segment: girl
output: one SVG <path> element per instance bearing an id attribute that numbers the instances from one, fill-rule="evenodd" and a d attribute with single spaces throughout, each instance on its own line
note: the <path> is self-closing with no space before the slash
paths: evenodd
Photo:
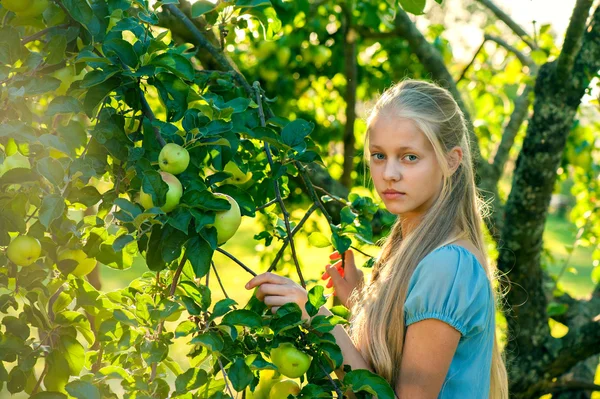
<path id="1" fill-rule="evenodd" d="M 338 270 L 339 264 L 328 266 L 326 272 L 330 277 L 337 296 L 353 311 L 349 333 L 339 325 L 334 330 L 334 336 L 343 353 L 344 363 L 355 369 L 368 369 L 386 378 L 400 399 L 442 398 L 447 399 L 508 399 L 507 374 L 496 340 L 495 321 L 496 292 L 494 288 L 495 270 L 487 263 L 480 210 L 481 202 L 476 189 L 465 120 L 459 107 L 447 90 L 423 81 L 405 80 L 384 92 L 367 120 L 365 150 L 375 188 L 388 210 L 398 216 L 368 282 L 362 284 L 362 274 L 356 268 L 352 252 L 345 252 L 345 276 L 341 276 Z M 275 311 L 285 303 L 295 302 L 304 310 L 308 292 L 291 280 L 268 272 L 255 277 L 246 285 L 247 290 L 257 287 L 256 296 Z M 323 306 L 318 314 L 332 314 Z M 341 379 L 342 371 L 335 371 Z"/>

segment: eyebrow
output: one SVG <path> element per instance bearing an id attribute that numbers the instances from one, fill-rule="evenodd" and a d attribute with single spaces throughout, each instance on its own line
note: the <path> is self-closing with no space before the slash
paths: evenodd
<path id="1" fill-rule="evenodd" d="M 418 151 L 416 150 L 418 149 L 407 146 L 403 146 L 396 149 L 399 151 L 408 151 L 406 150 Z M 370 149 L 374 149 L 385 150 L 385 148 L 378 145 L 372 144 L 374 145 L 369 145 Z"/>

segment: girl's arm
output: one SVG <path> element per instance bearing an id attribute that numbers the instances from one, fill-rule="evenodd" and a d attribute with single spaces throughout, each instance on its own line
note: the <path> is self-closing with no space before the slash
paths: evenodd
<path id="1" fill-rule="evenodd" d="M 407 329 L 404 341 L 400 377 L 395 389 L 397 396 L 401 399 L 407 398 L 416 399 L 434 399 L 438 397 L 460 339 L 461 333 L 448 324 L 436 319 L 426 319 L 410 325 Z"/>
<path id="2" fill-rule="evenodd" d="M 331 332 L 334 336 L 336 341 L 342 352 L 343 358 L 343 364 L 341 368 L 335 371 L 337 377 L 342 380 L 345 373 L 343 371 L 343 365 L 348 365 L 352 367 L 352 369 L 366 369 L 372 372 L 374 370 L 370 367 L 356 347 L 345 329 L 340 325 L 336 325 Z M 326 307 L 322 306 L 317 314 L 327 316 L 331 316 L 332 314 Z"/>

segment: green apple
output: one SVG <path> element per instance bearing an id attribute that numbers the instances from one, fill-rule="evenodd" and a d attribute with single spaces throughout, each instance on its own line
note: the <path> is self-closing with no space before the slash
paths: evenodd
<path id="1" fill-rule="evenodd" d="M 82 277 L 87 275 L 93 270 L 96 265 L 96 260 L 92 258 L 88 258 L 86 253 L 80 249 L 67 249 L 61 251 L 58 255 L 58 261 L 69 260 L 73 260 L 78 263 L 74 270 L 73 269 L 70 273 L 78 277 Z"/>
<path id="2" fill-rule="evenodd" d="M 17 15 L 23 17 L 37 17 L 41 15 L 49 5 L 48 0 L 34 0 L 29 8 L 25 10 L 20 12 L 16 12 Z"/>
<path id="3" fill-rule="evenodd" d="M 21 235 L 12 240 L 7 249 L 7 256 L 12 262 L 20 266 L 29 266 L 39 258 L 41 253 L 41 244 L 36 238 L 28 236 Z"/>
<path id="4" fill-rule="evenodd" d="M 5 158 L 3 163 L 0 166 L 0 176 L 1 176 L 8 171 L 12 169 L 18 168 L 22 168 L 31 169 L 31 166 L 28 158 L 17 151 L 13 154 Z"/>
<path id="5" fill-rule="evenodd" d="M 161 170 L 175 175 L 179 174 L 186 170 L 189 164 L 190 158 L 188 151 L 184 148 L 174 143 L 167 143 L 162 149 L 159 155 L 159 166 Z"/>
<path id="6" fill-rule="evenodd" d="M 17 12 L 21 12 L 26 10 L 32 5 L 33 1 L 34 0 L 0 0 L 0 4 L 4 8 L 10 11 Z"/>
<path id="7" fill-rule="evenodd" d="M 251 172 L 244 173 L 240 169 L 234 162 L 230 161 L 224 166 L 224 171 L 233 175 L 229 178 L 225 180 L 224 179 L 224 183 L 231 184 L 240 185 L 245 183 L 253 177 Z"/>
<path id="8" fill-rule="evenodd" d="M 309 355 L 299 350 L 291 343 L 283 343 L 270 351 L 271 360 L 281 374 L 290 378 L 297 378 L 305 374 L 311 363 L 311 359 Z"/>
<path id="9" fill-rule="evenodd" d="M 223 244 L 231 238 L 235 234 L 241 223 L 241 214 L 239 206 L 235 200 L 228 195 L 220 193 L 214 193 L 215 196 L 226 199 L 231 204 L 231 208 L 225 211 L 217 212 L 215 216 L 215 223 L 207 226 L 207 227 L 214 226 L 217 230 L 217 241 L 219 245 Z"/>
<path id="10" fill-rule="evenodd" d="M 301 390 L 300 386 L 296 382 L 292 380 L 284 380 L 278 382 L 272 386 L 269 395 L 269 399 L 280 399 L 287 398 L 290 394 L 295 396 L 299 394 Z"/>
<path id="11" fill-rule="evenodd" d="M 183 193 L 183 187 L 180 181 L 172 174 L 167 172 L 161 171 L 160 174 L 163 181 L 169 186 L 166 196 L 166 203 L 160 208 L 166 213 L 172 211 L 179 203 Z M 140 194 L 139 202 L 145 209 L 149 209 L 154 206 L 151 195 L 144 192 L 142 187 Z"/>

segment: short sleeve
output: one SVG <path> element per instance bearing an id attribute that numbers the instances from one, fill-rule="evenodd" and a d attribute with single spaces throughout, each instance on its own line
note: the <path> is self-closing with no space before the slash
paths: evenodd
<path id="1" fill-rule="evenodd" d="M 419 263 L 411 279 L 404 307 L 405 323 L 406 327 L 412 324 L 425 319 L 438 319 L 450 325 L 460 332 L 463 337 L 477 334 L 485 328 L 490 319 L 490 314 L 494 308 L 491 288 L 485 270 L 474 255 L 465 248 L 455 245 L 450 245 L 439 248 L 428 255 Z"/>

